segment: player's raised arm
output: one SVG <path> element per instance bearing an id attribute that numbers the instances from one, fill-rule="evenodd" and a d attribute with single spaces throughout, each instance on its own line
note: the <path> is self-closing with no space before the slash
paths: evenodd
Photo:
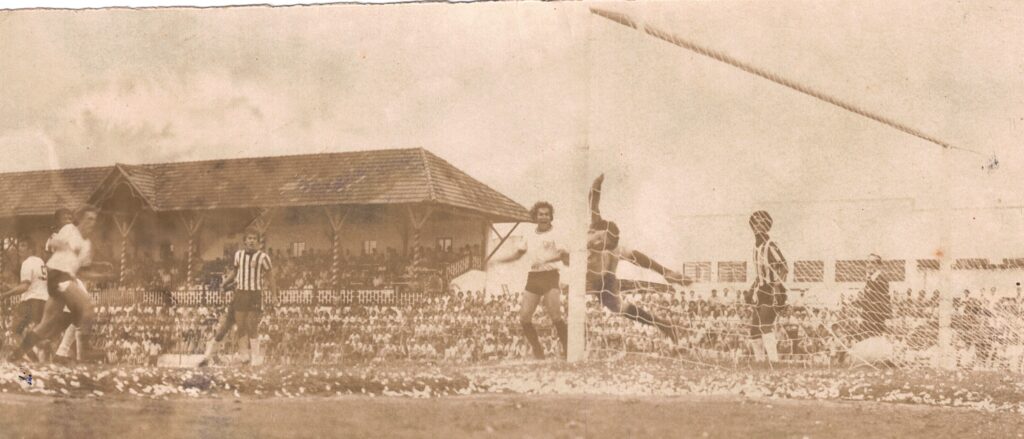
<path id="1" fill-rule="evenodd" d="M 0 295 L 0 299 L 4 299 L 8 297 L 21 294 L 28 290 L 30 285 L 31 281 L 23 281 L 11 289 L 1 294 Z"/>
<path id="2" fill-rule="evenodd" d="M 601 218 L 599 207 L 600 201 L 601 190 L 604 178 L 604 174 L 602 174 L 596 178 L 592 185 L 589 195 L 589 201 L 591 213 L 591 223 L 593 224 L 599 222 Z"/>
<path id="3" fill-rule="evenodd" d="M 79 278 L 91 282 L 107 281 L 118 276 L 114 271 L 111 263 L 102 261 L 100 262 L 92 262 L 88 265 L 81 268 L 75 276 Z"/>
<path id="4" fill-rule="evenodd" d="M 515 261 L 520 259 L 527 251 L 527 245 L 524 240 L 519 243 L 515 251 L 508 255 L 499 258 L 495 258 L 495 263 L 507 263 Z"/>

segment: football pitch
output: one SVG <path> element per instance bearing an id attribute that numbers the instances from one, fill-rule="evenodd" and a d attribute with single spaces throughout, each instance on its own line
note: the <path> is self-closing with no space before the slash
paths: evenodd
<path id="1" fill-rule="evenodd" d="M 249 399 L 150 400 L 87 398 L 56 398 L 40 396 L 8 395 L 0 396 L 0 437 L 99 438 L 126 437 L 171 438 L 416 437 L 485 438 L 671 438 L 893 438 L 916 437 L 945 438 L 1016 438 L 1024 432 L 1024 418 L 1011 413 L 987 413 L 974 410 L 886 403 L 778 400 L 688 396 L 673 397 L 473 395 L 424 399 L 358 396 Z"/>
<path id="2" fill-rule="evenodd" d="M 0 364 L 0 438 L 110 438 L 117 437 L 174 438 L 382 437 L 647 438 L 677 437 L 744 438 L 1024 438 L 1024 383 L 1019 376 L 982 372 L 942 372 L 930 370 L 699 369 L 671 361 L 630 358 L 569 364 L 558 361 L 503 363 L 485 365 L 391 364 L 244 367 L 189 368 L 26 365 Z M 32 385 L 22 378 L 32 373 Z"/>

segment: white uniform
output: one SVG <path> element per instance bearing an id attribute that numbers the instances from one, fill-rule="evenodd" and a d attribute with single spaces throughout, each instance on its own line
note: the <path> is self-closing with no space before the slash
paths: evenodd
<path id="1" fill-rule="evenodd" d="M 92 255 L 91 242 L 83 237 L 77 227 L 73 224 L 67 224 L 50 240 L 49 244 L 53 253 L 46 265 L 48 269 L 61 271 L 73 276 L 77 274 L 80 267 L 90 264 Z"/>
<path id="2" fill-rule="evenodd" d="M 525 234 L 519 244 L 519 249 L 525 252 L 526 259 L 530 265 L 530 272 L 540 272 L 558 270 L 564 265 L 560 261 L 544 262 L 553 258 L 558 255 L 560 250 L 566 250 L 565 239 L 559 228 L 554 223 L 551 229 L 545 232 L 539 232 L 534 228 Z"/>
<path id="3" fill-rule="evenodd" d="M 21 265 L 20 277 L 22 282 L 29 282 L 29 287 L 21 296 L 21 301 L 32 300 L 48 300 L 46 277 L 46 266 L 41 258 L 34 256 L 30 256 Z"/>

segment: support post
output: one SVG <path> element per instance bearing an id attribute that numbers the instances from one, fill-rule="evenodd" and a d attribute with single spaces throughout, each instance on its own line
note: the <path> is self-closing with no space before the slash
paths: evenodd
<path id="1" fill-rule="evenodd" d="M 489 241 L 489 227 L 490 223 L 489 220 L 483 220 L 481 224 L 481 234 L 480 253 L 477 255 L 475 255 L 480 257 L 480 265 L 474 268 L 478 269 L 483 270 L 486 268 L 487 250 L 487 246 Z"/>
<path id="2" fill-rule="evenodd" d="M 340 270 L 340 238 L 343 227 L 348 215 L 348 211 L 343 209 L 339 206 L 334 207 L 324 207 L 324 212 L 328 219 L 328 223 L 331 229 L 332 237 L 332 278 L 331 282 L 332 288 L 337 288 L 339 284 Z"/>
<path id="3" fill-rule="evenodd" d="M 193 284 L 194 276 L 194 255 L 196 251 L 195 240 L 196 236 L 201 228 L 205 218 L 204 214 L 197 212 L 191 213 L 180 213 L 179 217 L 183 224 L 187 233 L 186 270 L 185 281 L 186 287 Z"/>
<path id="4" fill-rule="evenodd" d="M 129 218 L 128 214 L 121 214 L 117 213 L 112 216 L 121 238 L 121 248 L 119 274 L 119 285 L 124 286 L 126 279 L 127 252 L 129 235 L 138 217 L 138 212 L 134 212 Z"/>
<path id="5" fill-rule="evenodd" d="M 263 236 L 269 228 L 271 221 L 270 215 L 272 211 L 272 208 L 261 207 L 256 209 L 254 217 L 247 226 L 255 228 Z"/>
<path id="6" fill-rule="evenodd" d="M 428 206 L 422 211 L 417 214 L 416 209 L 410 206 L 408 207 L 408 211 L 413 229 L 413 260 L 412 265 L 415 271 L 419 269 L 422 263 L 421 234 L 421 229 L 433 211 L 433 207 Z"/>
<path id="7" fill-rule="evenodd" d="M 520 223 L 516 222 L 506 235 L 502 235 L 491 223 L 490 227 L 496 236 L 500 239 L 498 243 L 495 248 L 490 251 L 483 262 L 485 267 L 487 263 L 493 256 L 503 245 L 514 232 Z"/>

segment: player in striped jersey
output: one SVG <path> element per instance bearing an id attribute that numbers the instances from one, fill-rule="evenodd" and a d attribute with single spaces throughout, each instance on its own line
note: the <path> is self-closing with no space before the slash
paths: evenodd
<path id="1" fill-rule="evenodd" d="M 770 362 L 778 362 L 777 342 L 774 330 L 775 319 L 786 302 L 786 289 L 783 283 L 787 280 L 788 268 L 786 261 L 778 247 L 768 234 L 773 224 L 771 216 L 765 211 L 756 211 L 751 216 L 749 222 L 755 236 L 754 258 L 755 270 L 755 279 L 751 289 L 746 292 L 745 297 L 747 303 L 755 306 L 752 316 L 751 331 L 751 347 L 757 360 L 762 362 L 766 354 Z"/>
<path id="2" fill-rule="evenodd" d="M 244 248 L 235 253 L 231 270 L 225 275 L 221 290 L 225 290 L 229 284 L 234 283 L 234 294 L 230 305 L 213 340 L 208 342 L 201 366 L 206 366 L 216 353 L 219 344 L 233 327 L 237 327 L 238 334 L 241 339 L 240 351 L 244 362 L 251 363 L 253 359 L 261 358 L 257 329 L 259 324 L 263 290 L 268 287 L 273 291 L 277 291 L 269 255 L 260 250 L 260 236 L 256 230 L 246 230 L 244 240 Z"/>
<path id="3" fill-rule="evenodd" d="M 858 335 L 859 339 L 887 335 L 888 331 L 886 321 L 892 318 L 892 309 L 889 282 L 884 272 L 885 267 L 881 256 L 871 253 L 869 272 L 861 298 L 856 303 L 861 307 L 862 329 Z"/>

